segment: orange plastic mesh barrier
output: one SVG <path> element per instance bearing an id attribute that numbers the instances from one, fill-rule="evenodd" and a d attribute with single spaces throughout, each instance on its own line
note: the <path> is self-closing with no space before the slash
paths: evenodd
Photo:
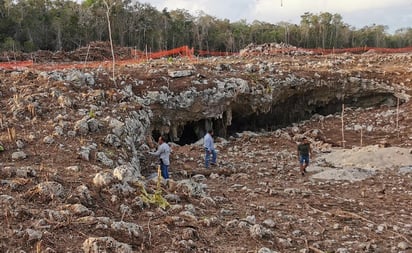
<path id="1" fill-rule="evenodd" d="M 367 47 L 358 47 L 360 48 L 342 49 L 337 50 L 335 49 L 330 49 L 324 52 L 324 53 L 328 54 L 333 53 L 343 53 L 347 52 L 356 53 L 361 53 L 371 51 L 378 53 L 407 53 L 412 52 L 412 47 L 398 48 L 387 48 Z"/>
<path id="2" fill-rule="evenodd" d="M 33 61 L 14 61 L 12 62 L 0 62 L 0 69 L 15 69 L 29 67 L 33 65 Z"/>
<path id="3" fill-rule="evenodd" d="M 188 46 L 183 46 L 181 47 L 169 50 L 156 52 L 150 53 L 145 53 L 141 51 L 137 50 L 132 50 L 132 56 L 133 54 L 136 58 L 143 59 L 157 59 L 169 56 L 177 55 L 190 58 L 194 56 L 193 55 L 194 50 L 189 48 Z"/>
<path id="4" fill-rule="evenodd" d="M 354 53 L 364 53 L 370 51 L 377 53 L 411 53 L 412 51 L 412 47 L 398 48 L 388 48 L 366 47 L 357 47 L 355 48 L 332 49 L 315 49 L 293 48 L 286 48 L 271 50 L 270 52 L 266 52 L 266 53 L 273 54 L 279 53 L 300 52 L 304 52 L 323 55 L 330 54 Z M 245 55 L 249 55 L 260 54 L 257 52 L 254 52 L 250 53 L 245 53 Z"/>
<path id="5" fill-rule="evenodd" d="M 270 51 L 260 52 L 247 52 L 242 55 L 252 55 L 284 53 L 295 52 L 307 52 L 307 53 L 323 55 L 330 54 L 353 53 L 364 53 L 370 51 L 377 53 L 412 53 L 412 47 L 398 48 L 385 48 L 363 47 L 359 47 L 355 48 L 333 49 L 314 49 L 292 48 L 287 48 L 275 49 Z M 105 67 L 111 67 L 113 63 L 111 60 L 95 62 L 61 63 L 42 63 L 36 64 L 31 61 L 0 62 L 0 69 L 8 69 L 31 68 L 42 70 L 71 69 L 76 68 L 80 69 L 85 68 L 95 68 L 100 66 Z M 187 46 L 184 46 L 169 50 L 151 53 L 147 53 L 137 50 L 132 50 L 132 54 L 134 58 L 126 60 L 116 60 L 116 65 L 135 64 L 150 59 L 157 59 L 172 56 L 180 56 L 192 59 L 194 55 L 194 49 Z M 197 50 L 197 54 L 200 56 L 221 56 L 238 55 L 238 53 L 224 52 L 217 52 L 202 50 Z"/>

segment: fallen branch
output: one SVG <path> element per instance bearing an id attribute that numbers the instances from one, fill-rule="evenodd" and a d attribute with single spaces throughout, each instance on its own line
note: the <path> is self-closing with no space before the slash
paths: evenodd
<path id="1" fill-rule="evenodd" d="M 312 246 L 309 246 L 308 248 L 309 250 L 314 252 L 317 253 L 325 253 L 325 252 Z"/>
<path id="2" fill-rule="evenodd" d="M 394 231 L 389 230 L 389 232 L 390 232 L 402 238 L 410 245 L 412 245 L 412 241 L 407 238 L 406 237 L 405 235 L 398 233 Z"/>
<path id="3" fill-rule="evenodd" d="M 332 213 L 325 211 L 323 211 L 319 209 L 313 207 L 308 204 L 307 205 L 308 207 L 317 212 L 318 212 L 329 215 L 330 216 L 332 216 Z"/>
<path id="4" fill-rule="evenodd" d="M 347 217 L 352 218 L 357 218 L 367 222 L 371 223 L 375 225 L 377 225 L 376 223 L 359 215 L 348 211 L 338 210 L 337 212 L 336 210 L 336 215 L 339 216 Z"/>
<path id="5" fill-rule="evenodd" d="M 339 216 L 340 216 L 356 218 L 360 219 L 367 222 L 371 223 L 375 225 L 377 225 L 378 224 L 374 222 L 359 215 L 351 212 L 340 210 L 335 213 Z M 392 233 L 402 238 L 408 243 L 411 245 L 412 245 L 412 241 L 410 240 L 404 235 L 394 231 L 388 230 L 388 232 Z"/>

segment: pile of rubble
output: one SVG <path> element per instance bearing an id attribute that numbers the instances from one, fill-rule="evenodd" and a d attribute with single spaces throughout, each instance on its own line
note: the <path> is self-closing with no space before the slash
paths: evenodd
<path id="1" fill-rule="evenodd" d="M 31 53 L 26 53 L 18 51 L 4 51 L 0 56 L 0 62 L 23 61 L 32 60 L 37 63 L 65 62 L 74 62 L 97 61 L 103 61 L 112 59 L 112 54 L 110 44 L 109 42 L 91 42 L 88 46 L 79 48 L 75 50 L 66 52 L 64 51 L 59 51 L 55 52 L 43 50 L 36 51 Z M 133 57 L 131 52 L 131 48 L 125 47 L 114 46 L 115 57 L 117 60 L 132 59 Z"/>
<path id="2" fill-rule="evenodd" d="M 256 45 L 257 44 L 250 44 L 240 51 L 240 55 L 243 56 L 256 56 L 261 55 L 259 56 L 270 55 L 278 54 L 295 55 L 313 55 L 313 52 L 287 44 L 282 42 L 283 43 L 268 43 Z"/>

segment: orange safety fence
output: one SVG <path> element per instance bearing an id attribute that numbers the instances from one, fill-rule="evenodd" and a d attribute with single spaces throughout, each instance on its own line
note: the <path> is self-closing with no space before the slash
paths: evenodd
<path id="1" fill-rule="evenodd" d="M 324 54 L 328 54 L 353 53 L 362 53 L 370 51 L 378 53 L 407 53 L 412 52 L 412 47 L 398 48 L 388 48 L 368 47 L 359 47 L 355 48 L 337 49 L 318 49 L 313 51 L 319 53 Z"/>
<path id="2" fill-rule="evenodd" d="M 33 61 L 29 60 L 31 61 L 18 61 L 4 62 L 0 62 L 0 69 L 15 69 L 29 67 L 33 65 Z"/>
<path id="3" fill-rule="evenodd" d="M 153 52 L 147 53 L 137 50 L 132 50 L 132 55 L 136 57 L 134 58 L 145 59 L 157 59 L 169 56 L 176 55 L 177 55 L 190 58 L 193 57 L 194 51 L 193 47 L 191 50 L 188 46 L 183 46 L 181 47 L 169 50 L 156 52 L 152 53 Z"/>
<path id="4" fill-rule="evenodd" d="M 387 48 L 365 47 L 358 47 L 356 48 L 332 49 L 315 49 L 293 48 L 283 48 L 262 52 L 247 52 L 243 55 L 275 54 L 278 53 L 301 52 L 305 52 L 322 55 L 330 54 L 353 53 L 364 53 L 370 51 L 378 53 L 412 53 L 412 47 L 398 48 Z M 27 61 L 20 61 L 0 62 L 0 69 L 11 69 L 32 68 L 42 70 L 51 70 L 77 68 L 79 69 L 84 68 L 95 68 L 100 66 L 109 67 L 114 63 L 110 60 L 102 61 L 98 61 L 63 63 L 56 62 L 52 63 L 35 63 L 31 60 Z M 132 58 L 124 60 L 116 60 L 116 65 L 136 64 L 149 59 L 157 59 L 172 56 L 179 56 L 191 59 L 195 56 L 195 50 L 186 46 L 181 47 L 169 50 L 149 53 L 132 49 Z M 239 53 L 229 52 L 221 52 L 202 50 L 196 50 L 197 56 L 222 56 L 239 55 Z"/>
<path id="5" fill-rule="evenodd" d="M 408 53 L 412 52 L 412 47 L 398 48 L 388 48 L 368 47 L 358 47 L 354 48 L 331 49 L 323 49 L 319 48 L 315 49 L 295 48 L 284 48 L 271 50 L 265 53 L 272 54 L 280 53 L 299 52 L 304 52 L 321 55 L 331 54 L 354 53 L 364 53 L 370 51 L 377 53 Z M 248 52 L 244 54 L 246 55 L 250 55 L 259 54 L 259 52 L 255 52 L 249 53 Z"/>

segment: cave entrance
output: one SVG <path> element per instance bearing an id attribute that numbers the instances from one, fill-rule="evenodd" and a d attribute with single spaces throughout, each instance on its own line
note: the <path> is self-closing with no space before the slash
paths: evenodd
<path id="1" fill-rule="evenodd" d="M 274 105 L 270 108 L 269 112 L 260 114 L 254 113 L 247 115 L 243 112 L 242 105 L 232 107 L 232 124 L 227 127 L 227 134 L 230 136 L 243 131 L 273 131 L 277 129 L 289 126 L 294 123 L 310 119 L 313 115 L 317 114 L 326 116 L 327 115 L 338 113 L 342 111 L 342 104 L 344 104 L 348 107 L 363 107 L 363 108 L 385 104 L 391 106 L 395 106 L 396 104 L 393 94 L 376 94 L 360 97 L 347 97 L 342 103 L 342 100 L 335 98 L 325 103 L 313 104 L 309 105 L 310 96 L 303 97 L 301 96 L 292 96 L 286 101 L 282 103 Z"/>
<path id="2" fill-rule="evenodd" d="M 272 105 L 266 113 L 258 113 L 254 112 L 250 113 L 244 113 L 249 109 L 242 104 L 233 105 L 232 110 L 232 124 L 226 128 L 229 136 L 233 135 L 239 132 L 248 131 L 252 131 L 256 132 L 261 131 L 273 131 L 279 128 L 285 127 L 293 123 L 308 119 L 315 113 L 318 113 L 312 107 L 308 106 L 307 98 L 299 96 L 293 96 L 281 103 L 274 105 Z M 254 111 L 250 109 L 249 111 Z"/>
<path id="3" fill-rule="evenodd" d="M 180 145 L 192 144 L 202 138 L 208 129 L 212 128 L 216 137 L 221 137 L 226 138 L 240 132 L 247 131 L 252 131 L 256 132 L 263 131 L 273 131 L 280 128 L 286 127 L 294 123 L 309 119 L 315 114 L 326 115 L 341 112 L 343 103 L 348 107 L 365 107 L 378 106 L 384 104 L 395 107 L 396 103 L 393 94 L 388 93 L 386 94 L 376 94 L 360 97 L 348 97 L 342 102 L 342 100 L 335 98 L 325 102 L 318 102 L 316 105 L 310 102 L 315 94 L 301 96 L 295 95 L 281 103 L 272 105 L 267 113 L 256 113 L 256 110 L 252 110 L 249 104 L 245 103 L 235 103 L 230 106 L 231 114 L 230 126 L 224 122 L 228 122 L 226 112 L 220 118 L 210 119 L 205 119 L 189 122 L 180 127 L 177 134 L 179 139 L 175 142 Z"/>
<path id="4" fill-rule="evenodd" d="M 200 133 L 197 133 L 199 128 L 199 125 L 202 125 L 202 121 L 197 121 L 199 122 L 188 122 L 188 123 L 184 125 L 183 129 L 181 130 L 181 134 L 178 141 L 175 142 L 180 145 L 190 144 L 194 143 L 200 139 L 199 136 Z"/>

